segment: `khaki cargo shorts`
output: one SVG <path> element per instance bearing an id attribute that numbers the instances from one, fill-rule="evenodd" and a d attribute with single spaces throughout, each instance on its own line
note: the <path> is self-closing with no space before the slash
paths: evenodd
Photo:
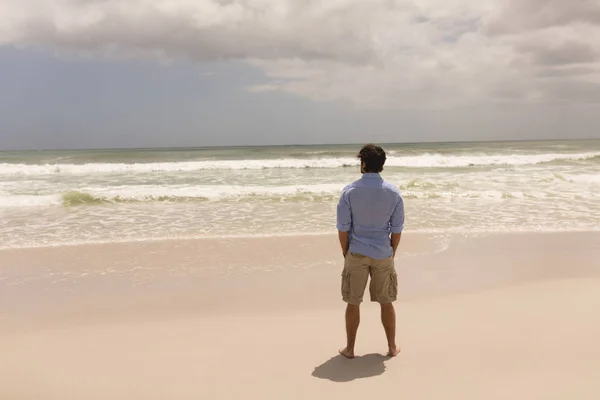
<path id="1" fill-rule="evenodd" d="M 362 303 L 364 294 L 369 276 L 371 277 L 370 286 L 369 288 L 371 301 L 386 304 L 396 301 L 398 289 L 397 274 L 395 270 L 394 261 L 393 257 L 385 259 L 375 259 L 362 255 L 356 253 L 348 252 L 345 259 L 344 269 L 342 273 L 342 280 L 341 289 L 343 301 L 349 304 L 358 305 Z"/>

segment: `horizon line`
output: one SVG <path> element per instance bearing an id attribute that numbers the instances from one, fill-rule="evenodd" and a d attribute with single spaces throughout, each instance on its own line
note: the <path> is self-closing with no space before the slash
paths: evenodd
<path id="1" fill-rule="evenodd" d="M 219 145 L 197 146 L 170 146 L 148 147 L 98 147 L 50 148 L 42 148 L 36 149 L 32 148 L 10 149 L 0 149 L 0 152 L 23 152 L 66 151 L 109 151 L 138 150 L 142 151 L 155 150 L 201 150 L 243 148 L 256 148 L 260 147 L 265 148 L 298 147 L 333 146 L 361 146 L 368 143 L 373 143 L 381 146 L 394 145 L 446 144 L 479 143 L 521 143 L 544 142 L 588 141 L 595 141 L 600 140 L 600 137 L 596 138 L 573 138 L 569 139 L 561 138 L 527 139 L 507 139 L 473 140 L 424 141 L 420 142 L 386 142 L 366 141 L 363 143 L 326 143 L 304 144 L 264 144 L 242 145 Z"/>

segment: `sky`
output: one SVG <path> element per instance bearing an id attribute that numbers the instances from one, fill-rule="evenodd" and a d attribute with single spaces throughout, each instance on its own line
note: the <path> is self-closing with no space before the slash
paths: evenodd
<path id="1" fill-rule="evenodd" d="M 600 138 L 600 0 L 107 0 L 0 0 L 0 149 L 31 149 L 345 143 Z"/>

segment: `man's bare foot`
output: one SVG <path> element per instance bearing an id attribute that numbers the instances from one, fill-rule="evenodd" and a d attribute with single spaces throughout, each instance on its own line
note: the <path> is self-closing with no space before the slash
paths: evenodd
<path id="1" fill-rule="evenodd" d="M 339 354 L 349 359 L 353 359 L 354 357 L 354 352 L 352 351 L 350 351 L 346 348 L 339 350 Z"/>
<path id="2" fill-rule="evenodd" d="M 395 348 L 390 348 L 387 354 L 388 357 L 394 357 L 398 355 L 400 352 L 402 350 L 398 347 L 393 347 Z"/>

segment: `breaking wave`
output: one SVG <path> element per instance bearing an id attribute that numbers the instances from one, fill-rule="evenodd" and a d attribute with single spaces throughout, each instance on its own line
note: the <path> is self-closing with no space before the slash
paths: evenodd
<path id="1" fill-rule="evenodd" d="M 123 188 L 89 188 L 50 195 L 22 195 L 0 196 L 0 207 L 31 207 L 64 205 L 65 206 L 74 206 L 129 203 L 178 203 L 216 201 L 249 201 L 253 200 L 273 202 L 331 201 L 338 198 L 342 185 L 308 185 L 268 187 L 236 186 L 201 186 L 189 187 L 135 186 Z"/>
<path id="2" fill-rule="evenodd" d="M 187 172 L 207 170 L 254 170 L 279 168 L 284 169 L 315 168 L 325 169 L 330 168 L 357 167 L 359 162 L 353 158 L 336 158 L 296 159 L 231 160 L 211 160 L 176 162 L 148 163 L 99 163 L 77 164 L 51 164 L 37 165 L 4 163 L 0 164 L 0 175 L 23 175 L 27 176 L 61 174 L 112 174 L 178 172 Z M 589 153 L 498 155 L 458 155 L 426 154 L 415 156 L 389 156 L 386 163 L 386 167 L 423 168 L 451 168 L 493 166 L 516 166 L 578 161 L 595 162 L 600 160 L 600 152 Z"/>

